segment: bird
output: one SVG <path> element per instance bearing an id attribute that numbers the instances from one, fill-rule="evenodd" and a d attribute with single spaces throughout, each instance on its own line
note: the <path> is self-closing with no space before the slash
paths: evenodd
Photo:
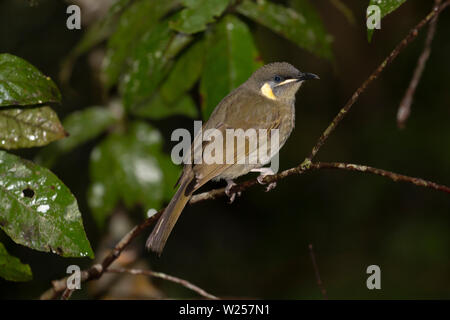
<path id="1" fill-rule="evenodd" d="M 274 62 L 265 65 L 256 70 L 248 79 L 222 99 L 216 107 L 203 127 L 203 131 L 210 129 L 216 129 L 225 135 L 225 131 L 229 129 L 239 129 L 246 130 L 252 128 L 256 130 L 261 129 L 278 129 L 278 140 L 277 150 L 269 150 L 274 154 L 281 149 L 292 132 L 295 125 L 295 95 L 305 80 L 320 79 L 316 74 L 301 72 L 292 65 L 286 62 Z M 256 148 L 261 148 L 261 143 L 251 146 L 246 143 L 245 148 L 234 148 L 234 161 L 221 163 L 185 163 L 182 173 L 176 185 L 178 189 L 163 212 L 147 240 L 146 245 L 148 249 L 161 255 L 167 240 L 182 211 L 194 192 L 210 180 L 226 180 L 227 184 L 225 192 L 233 202 L 235 194 L 230 193 L 234 184 L 233 179 L 251 172 L 259 172 L 258 182 L 263 184 L 264 177 L 274 173 L 269 167 L 262 167 L 271 160 L 263 162 L 242 163 L 237 161 L 249 155 Z M 204 151 L 209 142 L 195 143 L 196 139 L 202 139 L 198 133 L 191 146 L 191 154 Z M 274 187 L 273 183 L 267 187 L 269 189 Z"/>

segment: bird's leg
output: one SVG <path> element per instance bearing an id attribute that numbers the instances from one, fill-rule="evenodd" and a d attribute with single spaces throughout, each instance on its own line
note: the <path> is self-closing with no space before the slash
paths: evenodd
<path id="1" fill-rule="evenodd" d="M 236 193 L 236 192 L 231 192 L 232 187 L 236 185 L 232 179 L 226 179 L 227 185 L 225 189 L 225 193 L 229 198 L 229 203 L 233 203 L 234 199 L 235 201 L 236 194 L 239 196 L 241 195 L 241 193 L 240 191 Z"/>
<path id="2" fill-rule="evenodd" d="M 273 175 L 275 174 L 271 168 L 269 167 L 262 167 L 260 168 L 255 168 L 250 171 L 251 172 L 259 172 L 260 174 L 257 178 L 258 183 L 263 184 L 261 185 L 267 184 L 263 181 L 266 176 Z M 275 188 L 277 184 L 275 181 L 270 183 L 269 183 L 266 189 L 266 193 L 267 192 Z"/>

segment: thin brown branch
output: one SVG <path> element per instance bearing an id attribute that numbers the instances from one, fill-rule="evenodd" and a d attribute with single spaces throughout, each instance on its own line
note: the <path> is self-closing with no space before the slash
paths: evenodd
<path id="1" fill-rule="evenodd" d="M 308 248 L 309 248 L 310 255 L 313 266 L 314 269 L 317 282 L 317 284 L 321 292 L 324 299 L 327 300 L 328 300 L 327 292 L 321 279 L 320 274 L 316 260 L 312 244 L 309 244 Z"/>
<path id="2" fill-rule="evenodd" d="M 415 185 L 441 191 L 446 193 L 450 193 L 450 187 L 443 185 L 430 181 L 419 178 L 404 175 L 385 170 L 363 165 L 342 163 L 332 162 L 333 163 L 322 162 L 319 162 L 311 164 L 311 169 L 337 169 L 349 171 L 355 171 L 365 173 L 369 173 L 389 178 L 395 182 L 399 181 L 403 182 L 407 182 Z"/>
<path id="3" fill-rule="evenodd" d="M 416 89 L 419 83 L 426 65 L 426 63 L 429 58 L 431 51 L 431 46 L 436 30 L 439 13 L 438 12 L 431 21 L 429 25 L 427 36 L 425 41 L 424 48 L 418 60 L 417 65 L 410 83 L 408 89 L 407 89 L 403 98 L 400 103 L 397 114 L 397 124 L 400 129 L 404 128 L 406 122 L 409 117 L 411 111 L 411 107 Z M 441 2 L 441 0 L 435 0 L 434 7 L 432 8 L 437 9 Z"/>
<path id="4" fill-rule="evenodd" d="M 406 37 L 400 42 L 388 56 L 354 93 L 345 105 L 334 118 L 330 124 L 322 134 L 313 148 L 308 158 L 311 162 L 330 135 L 345 116 L 360 96 L 375 79 L 377 79 L 381 72 L 394 61 L 401 51 L 417 37 L 419 31 L 431 21 L 436 16 L 450 4 L 450 0 L 448 0 L 436 8 L 435 6 L 432 11 L 412 29 L 410 31 Z"/>
<path id="5" fill-rule="evenodd" d="M 335 163 L 314 163 L 311 161 L 315 156 L 328 137 L 356 101 L 360 95 L 367 87 L 395 58 L 417 35 L 418 31 L 435 16 L 450 4 L 450 0 L 447 1 L 431 12 L 414 28 L 410 32 L 394 50 L 353 95 L 352 97 L 342 109 L 322 135 L 313 149 L 311 155 L 307 158 L 298 166 L 281 172 L 275 175 L 265 177 L 264 182 L 266 183 L 275 182 L 292 175 L 299 175 L 311 170 L 326 169 L 338 169 L 371 173 L 389 178 L 395 181 L 402 181 L 412 183 L 416 185 L 450 193 L 449 187 L 421 179 L 398 174 L 384 170 L 362 165 Z M 151 226 L 160 216 L 165 209 L 162 209 L 132 229 L 128 234 L 124 236 L 111 252 L 104 258 L 100 264 L 96 264 L 81 272 L 81 282 L 91 281 L 99 278 L 107 271 L 110 266 L 120 255 L 126 246 L 144 230 Z M 64 296 L 70 296 L 71 292 L 67 287 L 67 277 L 61 279 L 52 281 L 52 287 L 41 295 L 41 299 L 55 299 L 64 293 Z M 225 196 L 225 188 L 220 188 L 192 196 L 189 204 L 193 204 L 204 201 L 214 199 Z M 259 183 L 254 179 L 239 183 L 230 190 L 236 192 L 243 191 Z"/>
<path id="6" fill-rule="evenodd" d="M 61 296 L 60 300 L 69 300 L 73 292 L 74 291 L 68 288 L 66 288 Z"/>
<path id="7" fill-rule="evenodd" d="M 125 273 L 135 275 L 146 275 L 151 277 L 158 278 L 172 282 L 181 285 L 186 288 L 195 292 L 204 297 L 208 299 L 216 300 L 220 298 L 211 294 L 207 292 L 203 289 L 197 286 L 186 280 L 176 277 L 164 273 L 148 270 L 134 269 L 116 268 L 112 268 L 107 270 L 107 272 L 114 273 Z"/>
<path id="8" fill-rule="evenodd" d="M 354 171 L 364 173 L 370 173 L 388 178 L 396 182 L 398 181 L 407 182 L 418 186 L 425 187 L 444 192 L 450 193 L 450 187 L 419 178 L 404 175 L 364 165 L 333 162 L 318 162 L 316 163 L 303 163 L 296 167 L 285 170 L 275 175 L 265 177 L 264 182 L 267 183 L 278 181 L 292 175 L 300 175 L 308 171 L 327 169 L 335 169 L 349 171 Z M 159 217 L 162 213 L 164 209 L 158 212 L 135 227 L 126 235 L 121 240 L 102 262 L 101 264 L 96 264 L 86 270 L 82 271 L 81 277 L 81 281 L 84 282 L 100 278 L 106 270 L 107 271 L 112 262 L 116 260 L 127 245 L 144 230 L 151 226 Z M 55 299 L 63 292 L 67 289 L 66 277 L 63 279 L 52 281 L 52 287 L 41 295 L 41 299 Z M 190 204 L 193 204 L 225 196 L 225 192 L 224 187 L 195 195 L 191 199 Z M 243 191 L 258 184 L 257 179 L 242 182 L 233 187 L 231 191 L 234 192 Z"/>

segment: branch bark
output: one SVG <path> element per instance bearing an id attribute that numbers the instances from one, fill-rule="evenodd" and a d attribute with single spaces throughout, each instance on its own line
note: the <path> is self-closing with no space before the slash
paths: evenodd
<path id="1" fill-rule="evenodd" d="M 431 52 L 431 46 L 436 30 L 439 13 L 437 13 L 430 23 L 423 51 L 419 57 L 416 68 L 408 88 L 406 91 L 404 96 L 400 103 L 397 114 L 397 124 L 400 129 L 404 128 L 406 122 L 409 117 L 411 110 L 411 106 L 415 92 L 421 78 L 427 62 Z M 435 0 L 433 9 L 437 8 L 441 2 L 441 0 Z"/>
<path id="2" fill-rule="evenodd" d="M 219 298 L 207 292 L 201 288 L 193 284 L 186 280 L 176 277 L 164 273 L 148 270 L 132 269 L 116 268 L 112 268 L 107 270 L 107 272 L 112 273 L 125 273 L 135 275 L 145 275 L 165 280 L 179 284 L 186 288 L 195 292 L 207 299 L 217 300 Z"/>

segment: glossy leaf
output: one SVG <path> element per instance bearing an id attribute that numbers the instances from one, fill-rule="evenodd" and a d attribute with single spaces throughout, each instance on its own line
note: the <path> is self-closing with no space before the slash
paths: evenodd
<path id="1" fill-rule="evenodd" d="M 0 277 L 6 280 L 19 282 L 28 281 L 32 280 L 32 274 L 30 266 L 27 264 L 23 264 L 18 258 L 13 256 L 9 254 L 3 244 L 0 241 Z"/>
<path id="2" fill-rule="evenodd" d="M 69 136 L 59 141 L 48 146 L 40 151 L 36 159 L 38 163 L 47 167 L 51 167 L 58 156 L 70 151 L 80 145 L 98 136 L 110 126 L 117 121 L 117 120 L 110 109 L 103 107 L 96 107 L 94 106 L 71 114 L 64 119 L 63 125 Z"/>
<path id="3" fill-rule="evenodd" d="M 370 0 L 369 5 L 377 5 L 380 9 L 381 18 L 382 18 L 391 13 L 401 6 L 407 0 Z M 371 40 L 375 29 L 367 29 L 368 42 L 372 41 Z"/>
<path id="4" fill-rule="evenodd" d="M 61 100 L 61 94 L 53 81 L 48 77 L 44 75 L 35 67 L 26 61 L 16 56 L 8 54 L 0 54 L 0 107 L 8 106 L 31 105 L 49 103 L 59 103 Z"/>
<path id="5" fill-rule="evenodd" d="M 108 88 L 116 84 L 119 79 L 120 75 L 124 72 L 135 47 L 141 40 L 144 34 L 150 32 L 157 23 L 159 19 L 163 16 L 179 2 L 173 0 L 155 1 L 151 1 L 143 0 L 135 2 L 124 11 L 118 22 L 117 29 L 110 38 L 108 42 L 108 46 L 106 56 L 103 65 L 103 75 L 106 87 Z"/>
<path id="6" fill-rule="evenodd" d="M 166 197 L 168 185 L 173 186 L 179 173 L 179 168 L 175 167 L 168 156 L 162 153 L 162 138 L 159 131 L 144 123 L 139 122 L 134 124 L 126 134 L 113 133 L 94 149 L 91 155 L 90 165 L 91 185 L 89 189 L 88 201 L 95 219 L 99 226 L 103 226 L 107 217 L 120 200 L 129 208 L 139 205 L 143 206 L 145 210 L 152 208 L 158 209 Z"/>
<path id="7" fill-rule="evenodd" d="M 46 145 L 53 141 L 64 138 L 66 133 L 58 118 L 57 114 L 49 107 L 16 109 L 0 109 L 0 148 L 9 149 L 26 148 Z"/>
<path id="8" fill-rule="evenodd" d="M 183 3 L 186 8 L 181 11 L 174 21 L 170 21 L 170 27 L 177 31 L 190 34 L 205 30 L 208 23 L 214 22 L 216 17 L 221 15 L 227 7 L 231 0 L 184 0 Z"/>
<path id="9" fill-rule="evenodd" d="M 251 2 L 253 1 L 245 0 L 237 8 L 238 12 L 277 33 L 301 47 L 321 57 L 332 60 L 333 56 L 331 46 L 332 37 L 328 35 L 319 16 L 315 11 L 313 7 L 304 1 L 301 2 L 302 13 L 291 8 L 265 1 Z"/>
<path id="10" fill-rule="evenodd" d="M 83 227 L 81 216 L 76 199 L 65 185 L 52 173 L 47 169 L 3 151 L 0 152 L 0 227 L 17 243 L 39 251 L 52 252 L 65 257 L 93 257 L 93 253 Z"/>
<path id="11" fill-rule="evenodd" d="M 193 87 L 198 80 L 202 71 L 204 60 L 205 42 L 202 40 L 195 43 L 182 54 L 177 60 L 172 70 L 161 86 L 160 91 L 162 98 L 169 103 L 173 103 L 180 99 L 180 97 Z"/>
<path id="12" fill-rule="evenodd" d="M 191 41 L 190 37 L 181 34 L 175 35 L 168 27 L 167 21 L 158 25 L 152 30 L 144 35 L 141 41 L 137 46 L 135 51 L 131 59 L 131 67 L 124 77 L 122 85 L 124 107 L 129 110 L 137 108 L 150 101 L 156 89 L 161 82 L 167 75 L 173 62 L 172 59 L 179 51 Z"/>
<path id="13" fill-rule="evenodd" d="M 192 118 L 198 118 L 198 113 L 196 105 L 192 98 L 187 94 L 184 95 L 177 98 L 177 100 L 171 103 L 162 98 L 157 92 L 148 104 L 143 105 L 143 106 L 136 110 L 135 114 L 139 116 L 151 119 L 160 119 L 175 115 L 183 115 Z"/>
<path id="14" fill-rule="evenodd" d="M 228 15 L 217 24 L 212 32 L 207 37 L 207 52 L 201 80 L 200 89 L 204 119 L 207 119 L 216 106 L 227 94 L 247 80 L 256 69 L 262 65 L 260 61 L 258 52 L 254 44 L 252 36 L 246 24 L 234 16 Z"/>

